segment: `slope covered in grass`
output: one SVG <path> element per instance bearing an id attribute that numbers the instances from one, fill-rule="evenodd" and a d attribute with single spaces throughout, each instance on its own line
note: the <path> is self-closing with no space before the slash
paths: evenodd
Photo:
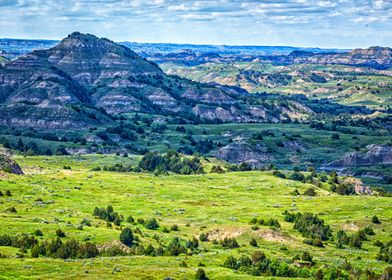
<path id="1" fill-rule="evenodd" d="M 147 256 L 143 255 L 100 257 L 89 259 L 62 260 L 48 257 L 31 258 L 31 250 L 20 250 L 14 247 L 0 246 L 1 259 L 0 274 L 2 279 L 14 279 L 23 276 L 35 279 L 46 277 L 53 279 L 96 279 L 97 275 L 101 278 L 132 279 L 163 279 L 168 276 L 177 279 L 192 279 L 201 262 L 209 279 L 254 279 L 247 271 L 236 272 L 222 266 L 228 256 L 250 255 L 260 249 L 270 258 L 290 263 L 295 255 L 310 252 L 315 263 L 312 272 L 322 267 L 336 267 L 343 264 L 345 258 L 357 269 L 370 269 L 379 274 L 387 267 L 388 263 L 375 260 L 380 248 L 372 244 L 377 240 L 384 243 L 391 239 L 392 223 L 392 198 L 372 196 L 340 196 L 329 192 L 325 186 L 315 187 L 317 195 L 311 197 L 302 194 L 313 185 L 279 178 L 268 171 L 236 172 L 221 174 L 156 176 L 145 173 L 129 173 L 90 171 L 95 167 L 118 163 L 134 165 L 139 159 L 132 156 L 126 158 L 113 156 L 92 155 L 88 156 L 38 157 L 17 157 L 26 175 L 18 176 L 9 174 L 0 178 L 0 189 L 4 194 L 8 189 L 12 195 L 0 197 L 1 226 L 0 233 L 15 236 L 22 233 L 33 234 L 38 228 L 44 235 L 36 237 L 39 241 L 56 239 L 56 230 L 60 229 L 66 233 L 63 242 L 73 239 L 83 243 L 90 242 L 97 244 L 100 249 L 119 244 L 119 236 L 122 228 L 129 227 L 145 248 L 150 244 L 155 248 L 168 245 L 176 236 L 185 242 L 204 233 L 208 235 L 209 242 L 199 242 L 199 248 L 191 253 L 174 256 Z M 285 222 L 283 214 L 284 210 L 295 212 L 310 212 L 316 214 L 330 226 L 335 237 L 338 230 L 343 229 L 350 235 L 370 225 L 376 234 L 363 241 L 362 249 L 347 247 L 338 250 L 334 240 L 326 241 L 323 248 L 303 244 L 304 237 L 293 227 L 293 223 Z M 93 216 L 94 208 L 111 206 L 124 218 L 119 227 Z M 276 219 L 281 227 L 253 226 L 249 222 L 253 219 Z M 240 247 L 232 249 L 222 247 L 218 241 L 225 237 L 235 238 Z M 137 219 L 156 219 L 159 224 L 158 229 L 147 229 Z M 374 224 L 370 221 L 375 214 L 382 224 Z M 253 237 L 257 241 L 258 249 L 248 244 Z M 125 221 L 130 214 L 135 219 L 134 224 Z M 83 220 L 88 220 L 91 225 L 80 226 Z M 298 196 L 292 194 L 296 188 L 302 195 Z M 178 231 L 171 226 L 178 225 Z M 16 211 L 9 211 L 13 206 Z"/>

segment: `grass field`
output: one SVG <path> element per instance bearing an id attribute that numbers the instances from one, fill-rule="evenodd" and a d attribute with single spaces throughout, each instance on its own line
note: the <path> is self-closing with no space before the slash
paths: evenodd
<path id="1" fill-rule="evenodd" d="M 0 191 L 11 190 L 12 196 L 0 196 L 0 235 L 5 233 L 13 235 L 24 233 L 31 234 L 39 228 L 44 234 L 39 240 L 56 239 L 56 230 L 60 228 L 67 234 L 63 241 L 73 238 L 82 242 L 87 241 L 107 246 L 117 243 L 122 227 L 140 228 L 142 234 L 138 235 L 143 245 L 158 246 L 155 235 L 164 243 L 168 243 L 175 236 L 185 240 L 210 232 L 210 242 L 201 242 L 198 254 L 188 255 L 151 257 L 139 256 L 103 257 L 79 260 L 63 260 L 41 257 L 32 259 L 29 252 L 22 252 L 12 247 L 0 247 L 0 253 L 7 257 L 0 259 L 0 279 L 163 279 L 168 276 L 177 279 L 193 279 L 199 263 L 206 264 L 203 268 L 210 279 L 245 279 L 262 278 L 224 268 L 222 264 L 228 256 L 250 255 L 254 250 L 262 250 L 271 258 L 290 260 L 295 255 L 307 251 L 314 256 L 315 268 L 340 265 L 346 257 L 355 268 L 369 268 L 380 274 L 389 264 L 375 260 L 379 249 L 372 243 L 377 240 L 384 242 L 392 239 L 392 198 L 369 196 L 341 196 L 331 193 L 325 187 L 318 188 L 316 197 L 294 196 L 290 194 L 296 187 L 302 194 L 310 185 L 275 177 L 269 172 L 258 171 L 200 175 L 173 175 L 157 176 L 141 173 L 94 172 L 93 167 L 116 163 L 135 164 L 139 158 L 132 156 L 126 158 L 107 155 L 91 155 L 87 156 L 15 157 L 26 174 L 21 176 L 2 174 L 0 178 Z M 303 238 L 291 223 L 283 222 L 283 210 L 317 213 L 336 232 L 341 228 L 350 233 L 371 225 L 376 234 L 363 243 L 362 249 L 337 249 L 333 242 L 327 242 L 325 248 L 317 248 L 303 243 Z M 148 230 L 141 225 L 124 222 L 119 226 L 108 228 L 106 222 L 92 217 L 94 207 L 105 207 L 109 205 L 125 217 L 131 215 L 135 218 L 156 218 L 161 226 L 156 230 Z M 253 217 L 277 219 L 281 225 L 280 229 L 263 226 L 253 231 L 249 222 Z M 234 236 L 240 245 L 238 249 L 225 249 L 211 240 Z M 84 218 L 92 220 L 92 226 L 77 227 Z M 163 228 L 173 225 L 179 225 L 179 231 L 164 232 Z M 375 214 L 381 219 L 381 225 L 372 224 L 371 219 Z M 249 242 L 252 237 L 256 238 L 259 248 L 250 247 Z M 17 213 L 5 212 L 10 207 L 16 207 Z M 182 261 L 186 261 L 187 267 L 180 266 Z M 72 169 L 62 169 L 69 165 Z"/>

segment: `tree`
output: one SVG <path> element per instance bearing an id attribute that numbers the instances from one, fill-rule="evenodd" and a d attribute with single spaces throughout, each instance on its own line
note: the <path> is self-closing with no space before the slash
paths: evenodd
<path id="1" fill-rule="evenodd" d="M 128 228 L 124 228 L 120 234 L 119 238 L 121 243 L 123 243 L 125 245 L 130 246 L 132 245 L 134 240 L 134 236 L 131 229 L 127 227 Z"/>

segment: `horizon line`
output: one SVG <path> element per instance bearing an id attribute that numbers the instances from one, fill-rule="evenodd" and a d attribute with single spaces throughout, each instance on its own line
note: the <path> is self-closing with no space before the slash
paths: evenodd
<path id="1" fill-rule="evenodd" d="M 261 45 L 253 44 L 255 45 L 246 44 L 242 45 L 238 44 L 218 44 L 210 43 L 212 44 L 206 43 L 184 43 L 162 42 L 153 42 L 143 41 L 145 42 L 135 41 L 122 40 L 120 41 L 112 41 L 119 44 L 123 43 L 146 44 L 154 44 L 181 45 L 204 46 L 228 47 L 274 47 L 301 48 L 310 49 L 333 50 L 344 50 L 363 49 L 363 47 L 349 48 L 330 47 L 308 46 L 284 45 L 265 45 L 259 44 Z M 65 38 L 59 39 L 55 39 L 33 38 L 19 38 L 1 37 L 0 40 L 14 40 L 37 41 L 48 41 L 59 42 Z M 385 46 L 373 45 L 365 48 L 378 47 L 383 47 L 390 48 L 389 46 Z M 100 39 L 105 38 L 110 39 L 106 37 L 100 37 L 90 33 L 81 33 L 84 34 L 88 34 L 93 35 Z M 68 35 L 73 33 L 69 33 Z"/>

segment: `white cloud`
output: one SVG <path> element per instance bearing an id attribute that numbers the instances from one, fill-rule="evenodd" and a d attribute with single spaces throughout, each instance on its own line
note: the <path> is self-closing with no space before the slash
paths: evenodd
<path id="1" fill-rule="evenodd" d="M 75 0 L 0 0 L 2 19 L 0 23 L 0 37 L 44 37 L 60 38 L 75 30 L 93 33 L 117 40 L 167 41 L 205 43 L 268 44 L 325 45 L 347 46 L 355 44 L 359 46 L 373 45 L 379 42 L 392 44 L 392 4 L 392 0 L 213 0 Z"/>

